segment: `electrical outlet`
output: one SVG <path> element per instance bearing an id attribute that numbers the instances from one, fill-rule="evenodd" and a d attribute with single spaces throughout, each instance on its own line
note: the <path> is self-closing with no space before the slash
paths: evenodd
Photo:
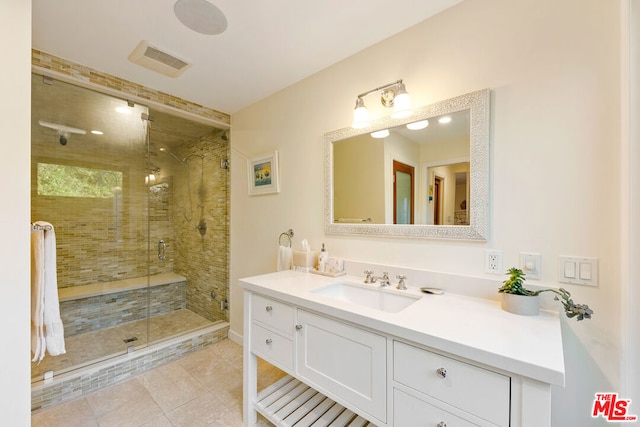
<path id="1" fill-rule="evenodd" d="M 502 251 L 498 250 L 486 250 L 485 255 L 485 272 L 492 274 L 504 274 L 502 263 Z"/>

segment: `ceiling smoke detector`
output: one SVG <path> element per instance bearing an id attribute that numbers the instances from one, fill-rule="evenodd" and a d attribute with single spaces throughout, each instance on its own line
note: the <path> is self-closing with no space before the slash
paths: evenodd
<path id="1" fill-rule="evenodd" d="M 128 58 L 131 62 L 169 77 L 177 77 L 190 67 L 190 63 L 149 44 L 148 42 L 143 40 L 137 46 L 129 56 Z"/>

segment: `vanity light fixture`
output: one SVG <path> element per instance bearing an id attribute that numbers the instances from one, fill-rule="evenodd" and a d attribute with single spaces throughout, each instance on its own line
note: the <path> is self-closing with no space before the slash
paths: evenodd
<path id="1" fill-rule="evenodd" d="M 443 116 L 438 119 L 438 122 L 441 124 L 447 124 L 451 122 L 452 120 L 451 116 Z"/>
<path id="2" fill-rule="evenodd" d="M 356 104 L 354 112 L 354 119 L 351 127 L 357 129 L 368 127 L 370 124 L 368 112 L 364 104 L 363 98 L 368 95 L 375 92 L 381 92 L 381 102 L 384 107 L 393 107 L 393 111 L 391 117 L 395 119 L 407 117 L 412 114 L 410 103 L 410 99 L 405 86 L 402 80 L 399 80 L 362 93 L 357 96 Z"/>
<path id="3" fill-rule="evenodd" d="M 384 129 L 374 132 L 373 131 L 370 135 L 374 138 L 379 139 L 388 137 L 390 134 L 390 133 L 388 129 Z"/>
<path id="4" fill-rule="evenodd" d="M 429 126 L 429 121 L 427 120 L 420 120 L 422 121 L 413 122 L 406 125 L 407 129 L 412 130 L 419 130 L 424 129 Z"/>

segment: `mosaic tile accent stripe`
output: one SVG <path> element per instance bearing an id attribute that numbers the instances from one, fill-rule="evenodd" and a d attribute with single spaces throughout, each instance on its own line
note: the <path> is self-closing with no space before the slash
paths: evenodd
<path id="1" fill-rule="evenodd" d="M 138 357 L 133 357 L 90 373 L 79 372 L 77 375 L 61 381 L 55 381 L 48 385 L 39 385 L 32 388 L 32 400 L 31 409 L 34 410 L 47 407 L 73 399 L 100 389 L 126 380 L 167 362 L 175 360 L 189 353 L 203 348 L 208 345 L 219 341 L 227 337 L 229 325 L 225 324 L 222 328 L 211 330 L 195 336 L 186 338 L 174 344 L 162 347 Z"/>
<path id="2" fill-rule="evenodd" d="M 32 48 L 32 65 L 68 76 L 78 81 L 91 83 L 111 90 L 115 90 L 138 98 L 152 101 L 188 112 L 229 125 L 231 117 L 227 114 L 189 101 L 122 79 L 76 63 L 72 62 Z"/>
<path id="3" fill-rule="evenodd" d="M 71 336 L 82 333 L 119 325 L 124 321 L 128 322 L 147 318 L 147 313 L 151 317 L 163 314 L 186 307 L 186 281 L 175 283 L 150 287 L 149 291 L 145 288 L 114 293 L 61 302 L 60 306 L 61 316 L 65 330 L 65 336 Z M 146 304 L 149 297 L 149 305 Z"/>

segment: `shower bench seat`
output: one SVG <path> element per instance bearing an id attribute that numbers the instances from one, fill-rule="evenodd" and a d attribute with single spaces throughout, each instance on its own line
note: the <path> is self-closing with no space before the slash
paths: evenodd
<path id="1" fill-rule="evenodd" d="M 187 282 L 185 277 L 174 273 L 165 273 L 149 276 L 148 282 L 146 276 L 101 283 L 59 288 L 59 302 L 86 298 L 94 296 L 112 294 L 137 289 L 142 289 L 147 287 L 147 283 L 150 287 L 183 282 Z"/>
<path id="2" fill-rule="evenodd" d="M 173 272 L 155 275 L 102 283 L 63 288 L 59 289 L 60 311 L 65 330 L 65 336 L 69 336 L 96 330 L 159 315 L 186 308 L 186 278 Z"/>

